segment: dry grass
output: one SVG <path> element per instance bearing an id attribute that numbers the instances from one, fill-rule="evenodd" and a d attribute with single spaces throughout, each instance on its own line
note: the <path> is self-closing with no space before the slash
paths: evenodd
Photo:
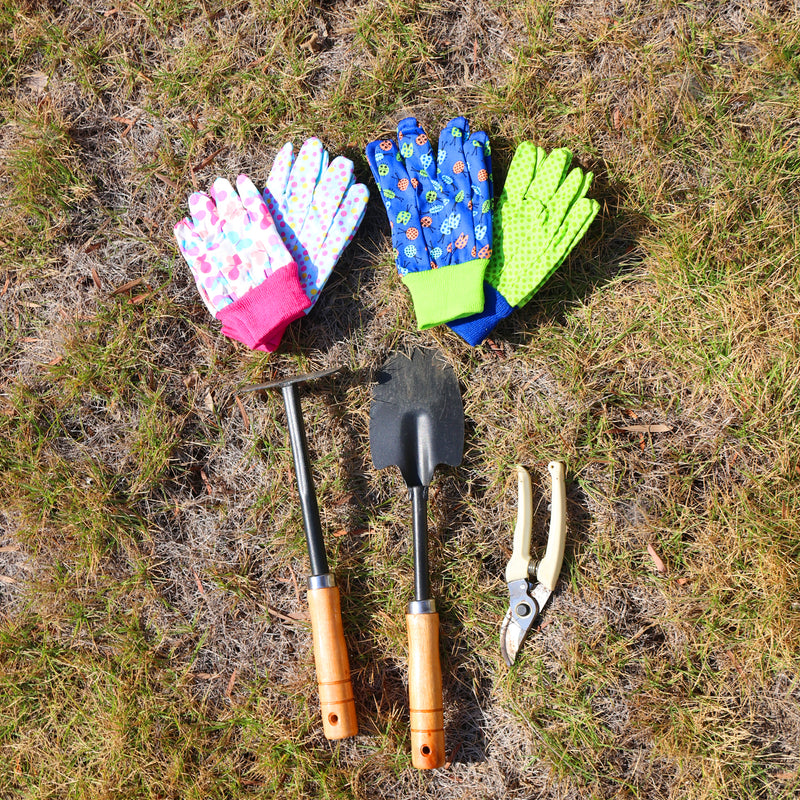
<path id="1" fill-rule="evenodd" d="M 0 207 L 2 339 L 0 385 L 0 797 L 679 798 L 790 798 L 800 790 L 799 419 L 800 14 L 788 3 L 398 3 L 393 0 L 314 4 L 301 0 L 261 4 L 156 0 L 113 6 L 9 0 L 0 8 Z M 499 327 L 491 344 L 472 351 L 447 329 L 416 333 L 410 302 L 393 269 L 384 211 L 376 199 L 313 314 L 291 328 L 276 355 L 253 354 L 224 339 L 202 305 L 170 234 L 191 189 L 243 169 L 262 182 L 280 144 L 314 134 L 355 160 L 358 177 L 371 183 L 363 146 L 410 112 L 431 131 L 460 112 L 491 133 L 498 185 L 518 141 L 568 147 L 593 172 L 602 212 L 579 247 L 530 304 Z M 441 613 L 449 767 L 431 775 L 412 770 L 408 753 L 404 609 L 412 584 L 408 502 L 399 472 L 373 470 L 368 455 L 369 374 L 395 347 L 439 346 L 458 372 L 468 420 L 464 463 L 437 473 L 430 501 L 432 578 Z M 362 733 L 335 745 L 321 737 L 303 585 L 307 561 L 280 396 L 235 394 L 254 380 L 342 364 L 350 370 L 303 396 L 305 416 L 330 559 L 340 583 Z M 516 503 L 515 462 L 532 468 L 538 545 L 547 525 L 545 463 L 555 456 L 568 461 L 569 537 L 563 577 L 542 625 L 510 672 L 500 658 L 498 636 Z"/>

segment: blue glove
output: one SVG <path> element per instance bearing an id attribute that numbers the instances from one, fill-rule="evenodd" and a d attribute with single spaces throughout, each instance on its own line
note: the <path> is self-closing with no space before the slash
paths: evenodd
<path id="1" fill-rule="evenodd" d="M 398 124 L 398 144 L 390 140 L 376 140 L 367 146 L 367 157 L 388 214 L 398 272 L 411 293 L 419 329 L 424 329 L 483 311 L 484 305 L 483 276 L 491 255 L 492 239 L 492 205 L 493 195 L 489 141 L 484 131 L 470 133 L 466 118 L 458 117 L 447 123 L 439 138 L 438 157 L 415 117 L 408 117 Z"/>

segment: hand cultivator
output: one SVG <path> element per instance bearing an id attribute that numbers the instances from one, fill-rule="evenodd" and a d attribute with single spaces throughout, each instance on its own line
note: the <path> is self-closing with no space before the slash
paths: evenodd
<path id="1" fill-rule="evenodd" d="M 327 739 L 339 739 L 355 735 L 358 730 L 348 657 L 342 624 L 339 590 L 329 569 L 322 533 L 317 500 L 311 473 L 298 389 L 299 384 L 325 377 L 340 370 L 336 368 L 249 387 L 245 391 L 280 388 L 284 401 L 311 569 L 308 581 L 308 598 L 318 685 L 324 733 Z"/>

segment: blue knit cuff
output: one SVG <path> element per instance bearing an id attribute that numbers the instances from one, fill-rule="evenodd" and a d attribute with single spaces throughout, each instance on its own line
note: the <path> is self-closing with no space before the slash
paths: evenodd
<path id="1" fill-rule="evenodd" d="M 492 332 L 499 322 L 511 314 L 514 309 L 498 291 L 488 283 L 484 281 L 484 310 L 480 313 L 449 322 L 448 327 L 456 333 L 470 345 L 474 347 L 478 345 Z"/>

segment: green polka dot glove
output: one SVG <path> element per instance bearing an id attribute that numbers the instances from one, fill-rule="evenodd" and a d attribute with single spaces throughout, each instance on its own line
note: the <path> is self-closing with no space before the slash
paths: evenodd
<path id="1" fill-rule="evenodd" d="M 593 177 L 592 173 L 583 173 L 580 168 L 569 169 L 573 154 L 565 148 L 555 149 L 550 155 L 530 142 L 524 142 L 517 149 L 494 215 L 494 247 L 485 275 L 485 306 L 483 312 L 450 322 L 448 326 L 472 346 L 480 344 L 500 321 L 528 302 L 581 239 L 599 210 L 599 202 L 585 197 Z"/>

